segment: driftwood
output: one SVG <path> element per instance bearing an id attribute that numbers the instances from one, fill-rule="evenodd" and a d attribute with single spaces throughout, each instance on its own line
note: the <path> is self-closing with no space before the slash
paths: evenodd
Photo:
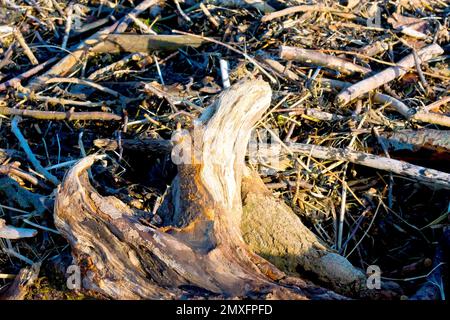
<path id="1" fill-rule="evenodd" d="M 149 52 L 169 50 L 175 50 L 187 46 L 197 47 L 202 44 L 202 40 L 194 37 L 175 35 L 151 35 L 129 34 L 112 34 L 101 36 L 97 39 L 86 41 L 86 45 L 92 46 L 91 52 L 100 53 L 131 52 L 131 53 L 144 52 Z"/>
<path id="2" fill-rule="evenodd" d="M 294 143 L 296 144 L 286 144 L 292 152 L 297 152 L 321 159 L 338 160 L 347 161 L 361 165 L 398 174 L 439 188 L 450 189 L 450 174 L 440 171 L 411 164 L 406 162 L 347 149 L 341 149 L 305 144 Z"/>
<path id="3" fill-rule="evenodd" d="M 388 50 L 389 49 L 389 45 L 385 42 L 381 40 L 380 40 L 369 44 L 357 50 L 359 53 L 369 57 L 372 57 L 384 52 Z"/>
<path id="4" fill-rule="evenodd" d="M 416 112 L 401 101 L 395 98 L 388 95 L 377 92 L 375 92 L 372 97 L 374 102 L 388 105 L 392 107 L 404 117 L 409 120 L 426 123 L 434 124 L 443 126 L 450 127 L 450 117 L 446 116 L 446 115 L 434 112 L 422 111 Z M 342 90 L 343 93 L 348 88 L 352 86 L 350 83 L 342 81 L 331 79 L 324 78 L 320 78 L 316 80 L 321 83 L 321 85 L 326 87 L 331 88 Z M 439 107 L 442 104 L 440 99 L 436 105 Z M 445 103 L 445 97 L 444 99 L 443 103 Z"/>
<path id="5" fill-rule="evenodd" d="M 450 96 L 446 96 L 424 107 L 425 112 L 426 111 L 429 111 L 438 112 L 441 106 L 442 106 L 446 105 L 450 103 Z"/>
<path id="6" fill-rule="evenodd" d="M 104 112 L 74 112 L 72 109 L 67 112 L 47 111 L 36 110 L 22 109 L 18 109 L 6 107 L 0 107 L 0 115 L 14 115 L 24 117 L 28 117 L 36 119 L 45 120 L 56 120 L 79 121 L 95 120 L 108 121 L 118 121 L 123 120 L 121 116 L 110 113 Z"/>
<path id="7" fill-rule="evenodd" d="M 439 152 L 450 152 L 450 135 L 449 131 L 443 130 L 426 129 L 418 130 L 408 129 L 390 132 L 381 133 L 381 137 L 389 148 L 393 150 L 402 150 L 407 149 L 414 151 L 424 148 Z"/>
<path id="8" fill-rule="evenodd" d="M 163 222 L 160 227 L 142 224 L 135 213 L 118 199 L 99 195 L 89 183 L 87 170 L 100 156 L 91 156 L 83 159 L 68 172 L 56 195 L 55 212 L 55 223 L 59 231 L 71 243 L 75 260 L 79 266 L 91 266 L 82 270 L 85 288 L 95 290 L 113 298 L 175 298 L 200 296 L 230 298 L 235 297 L 308 299 L 342 299 L 342 296 L 299 279 L 288 276 L 266 260 L 252 252 L 243 239 L 241 231 L 242 213 L 241 183 L 245 168 L 244 159 L 251 128 L 260 118 L 270 104 L 271 92 L 269 85 L 261 80 L 237 83 L 222 93 L 197 121 L 194 128 L 188 132 L 179 132 L 172 155 L 184 155 L 178 166 L 178 175 L 173 182 L 169 193 L 159 212 Z M 309 261 L 311 267 L 323 258 L 333 256 L 302 224 L 296 224 L 299 228 L 292 239 L 298 246 L 291 252 L 311 255 L 311 259 L 300 257 Z M 353 275 L 353 281 L 363 274 L 356 271 L 348 273 L 348 269 L 355 270 L 343 257 L 326 259 L 317 268 L 324 278 L 329 271 L 329 277 L 335 279 L 330 270 L 338 270 L 337 275 Z M 276 208 L 275 214 L 281 214 L 276 236 L 290 237 L 287 230 L 283 231 L 284 220 L 290 213 Z M 248 192 L 245 196 L 247 207 L 257 199 L 259 192 Z M 275 203 L 268 194 L 263 194 L 266 203 Z M 246 214 L 262 214 L 260 209 L 251 210 Z M 193 150 L 190 144 L 195 141 Z"/>
<path id="9" fill-rule="evenodd" d="M 299 81 L 302 75 L 305 79 L 307 77 L 302 74 L 298 74 L 290 70 L 284 66 L 279 62 L 268 57 L 264 55 L 258 55 L 256 58 L 257 60 L 277 74 L 278 76 L 282 78 L 286 78 L 292 81 Z"/>
<path id="10" fill-rule="evenodd" d="M 279 54 L 281 59 L 298 61 L 313 64 L 324 67 L 339 71 L 344 74 L 349 75 L 355 73 L 367 74 L 371 71 L 369 68 L 363 67 L 355 64 L 344 59 L 322 53 L 318 51 L 294 47 L 282 46 L 281 45 Z"/>
<path id="11" fill-rule="evenodd" d="M 211 23 L 215 28 L 219 28 L 220 27 L 220 23 L 218 21 L 215 16 L 213 16 L 206 6 L 202 3 L 199 4 L 200 8 Z"/>
<path id="12" fill-rule="evenodd" d="M 25 181 L 27 181 L 33 184 L 34 185 L 38 185 L 39 182 L 37 178 L 30 174 L 19 169 L 19 167 L 20 163 L 16 162 L 13 162 L 13 163 L 5 165 L 0 165 L 0 174 L 18 177 Z M 1 150 L 0 152 L 0 163 L 4 161 L 2 161 L 3 156 Z"/>
<path id="13" fill-rule="evenodd" d="M 415 67 L 415 62 L 413 54 L 410 54 L 401 60 L 394 66 L 388 68 L 374 75 L 348 87 L 341 91 L 336 97 L 336 103 L 340 105 L 346 105 L 351 101 L 383 85 L 407 73 L 409 68 Z M 437 44 L 432 44 L 421 49 L 416 53 L 422 62 L 426 61 L 443 53 L 443 49 Z"/>
<path id="14" fill-rule="evenodd" d="M 374 93 L 373 98 L 374 102 L 379 103 L 385 104 L 389 105 L 395 109 L 407 119 L 414 121 L 433 124 L 450 127 L 450 117 L 446 116 L 446 115 L 433 112 L 429 112 L 421 111 L 416 112 L 401 101 L 395 98 L 385 94 L 379 93 Z"/>
<path id="15" fill-rule="evenodd" d="M 352 266 L 348 260 L 328 248 L 306 227 L 288 205 L 273 196 L 257 173 L 247 170 L 242 180 L 243 213 L 241 227 L 244 240 L 254 252 L 273 263 L 282 270 L 291 274 L 298 274 L 300 269 L 314 275 L 320 282 L 330 286 L 338 292 L 356 295 L 363 291 L 366 283 L 366 276 L 362 271 Z"/>
<path id="16" fill-rule="evenodd" d="M 0 238 L 9 239 L 17 239 L 33 237 L 37 234 L 37 231 L 33 229 L 25 228 L 20 228 L 8 225 L 6 225 L 6 222 L 2 219 L 0 219 Z"/>
<path id="17" fill-rule="evenodd" d="M 92 88 L 109 94 L 117 98 L 125 99 L 127 99 L 118 92 L 89 80 L 73 78 L 56 77 L 48 80 L 46 83 L 71 83 L 84 86 L 88 86 Z"/>
<path id="18" fill-rule="evenodd" d="M 39 62 L 27 44 L 21 32 L 18 28 L 15 28 L 14 31 L 14 35 L 16 39 L 24 51 L 25 54 L 33 65 L 37 65 L 40 63 Z"/>
<path id="19" fill-rule="evenodd" d="M 69 54 L 63 58 L 56 64 L 46 72 L 38 77 L 37 77 L 30 82 L 27 87 L 33 91 L 37 91 L 44 86 L 49 79 L 53 77 L 64 76 L 68 75 L 77 67 L 82 63 L 83 58 L 87 53 L 90 46 L 87 46 L 83 41 Z M 103 34 L 112 32 L 119 22 L 117 22 L 109 27 L 105 28 L 91 36 L 88 40 L 96 40 L 99 36 Z"/>
<path id="20" fill-rule="evenodd" d="M 435 124 L 447 127 L 450 127 L 450 117 L 442 114 L 430 112 L 419 112 L 415 114 L 414 113 L 413 119 L 417 121 Z"/>
<path id="21" fill-rule="evenodd" d="M 76 106 L 95 107 L 101 107 L 105 105 L 109 106 L 117 104 L 119 100 L 106 100 L 99 102 L 83 101 L 73 100 L 62 98 L 57 97 L 45 96 L 38 94 L 33 94 L 16 92 L 17 97 L 24 99 L 28 99 L 36 101 L 44 102 L 52 104 L 56 104 Z M 51 80 L 47 79 L 46 83 Z"/>
<path id="22" fill-rule="evenodd" d="M 0 289 L 0 298 L 22 299 L 37 273 L 23 270 L 13 283 L 20 263 L 32 265 L 56 250 L 64 256 L 71 250 L 72 257 L 53 259 L 44 272 L 61 271 L 68 263 L 80 266 L 83 287 L 99 292 L 102 298 L 259 299 L 304 299 L 393 298 L 391 292 L 382 295 L 387 280 L 404 281 L 408 296 L 416 291 L 430 270 L 429 250 L 446 221 L 446 203 L 441 198 L 450 187 L 450 176 L 445 169 L 449 146 L 446 132 L 430 124 L 449 125 L 447 84 L 449 79 L 444 55 L 426 61 L 414 51 L 434 43 L 448 49 L 446 10 L 442 3 L 425 5 L 422 10 L 404 10 L 402 3 L 426 0 L 400 0 L 382 3 L 352 0 L 339 3 L 305 3 L 298 1 L 236 0 L 157 0 L 76 2 L 53 0 L 4 0 L 9 17 L 0 31 L 3 44 L 0 54 L 0 116 L 4 121 L 0 153 L 0 210 L 6 214 L 0 225 L 0 243 L 5 241 L 2 278 L 12 282 Z M 355 97 L 354 111 L 331 102 L 337 93 L 391 66 L 404 76 Z M 427 283 L 418 294 L 432 298 L 441 296 L 434 284 L 447 281 L 445 259 L 437 258 Z M 371 290 L 364 268 L 375 263 L 383 270 L 382 290 Z M 391 29 L 389 16 L 415 20 L 428 28 L 420 30 L 399 20 Z M 48 298 L 39 283 L 27 298 Z M 393 64 L 411 53 L 414 60 L 410 67 Z M 72 297 L 51 278 L 48 284 L 64 290 L 51 298 Z M 424 230 L 429 241 L 409 241 Z M 281 48 L 284 61 L 274 49 L 282 44 L 292 46 Z M 270 133 L 272 143 L 261 145 Z M 389 257 L 383 257 L 383 248 L 389 249 Z M 250 131 L 255 134 L 247 149 Z M 254 168 L 271 176 L 262 177 Z M 115 121 L 98 126 L 101 120 Z M 272 82 L 270 86 L 256 76 Z M 20 117 L 29 119 L 20 125 Z"/>
<path id="23" fill-rule="evenodd" d="M 131 61 L 139 61 L 147 57 L 148 59 L 148 54 L 140 53 L 134 53 L 128 55 L 121 59 L 111 64 L 104 67 L 98 69 L 90 74 L 87 79 L 91 81 L 96 81 L 100 80 L 106 75 L 116 70 L 118 70 L 124 66 Z"/>
<path id="24" fill-rule="evenodd" d="M 415 112 L 412 110 L 405 104 L 399 100 L 395 98 L 385 94 L 379 93 L 374 93 L 373 98 L 374 102 L 380 103 L 386 105 L 388 105 L 392 107 L 399 113 L 407 119 L 411 119 L 411 118 Z"/>
<path id="25" fill-rule="evenodd" d="M 179 34 L 188 36 L 192 38 L 196 38 L 209 42 L 215 43 L 241 55 L 245 57 L 250 62 L 260 71 L 266 76 L 269 78 L 272 83 L 276 83 L 276 79 L 268 73 L 265 69 L 261 67 L 257 61 L 247 53 L 237 49 L 234 47 L 226 43 L 216 40 L 212 38 L 193 34 L 178 30 L 172 30 L 172 32 Z"/>

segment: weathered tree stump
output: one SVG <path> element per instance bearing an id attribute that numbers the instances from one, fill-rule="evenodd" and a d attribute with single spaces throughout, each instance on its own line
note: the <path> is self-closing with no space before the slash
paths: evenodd
<path id="1" fill-rule="evenodd" d="M 139 216 L 119 200 L 111 196 L 103 197 L 90 185 L 87 170 L 100 156 L 90 156 L 78 162 L 67 174 L 57 193 L 55 207 L 55 221 L 58 229 L 72 246 L 74 259 L 82 271 L 84 288 L 94 290 L 115 299 L 211 298 L 299 299 L 346 299 L 340 295 L 298 278 L 287 275 L 264 258 L 269 259 L 288 272 L 298 264 L 317 274 L 319 279 L 344 292 L 352 285 L 358 285 L 365 275 L 352 267 L 348 261 L 327 249 L 300 221 L 285 204 L 273 198 L 257 177 L 245 174 L 244 200 L 246 212 L 243 219 L 243 202 L 241 186 L 245 169 L 245 156 L 251 129 L 270 105 L 271 87 L 262 80 L 241 81 L 222 93 L 194 124 L 190 131 L 177 133 L 173 155 L 178 161 L 178 174 L 173 182 L 168 196 L 159 213 L 164 225 L 159 227 L 143 223 Z M 267 250 L 269 235 L 277 245 L 273 251 Z M 283 246 L 289 247 L 288 257 L 278 256 Z M 244 241 L 243 234 L 249 244 Z"/>

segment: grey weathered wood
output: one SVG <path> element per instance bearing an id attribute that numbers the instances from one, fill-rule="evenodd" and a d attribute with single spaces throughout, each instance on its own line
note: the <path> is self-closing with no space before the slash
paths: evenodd
<path id="1" fill-rule="evenodd" d="M 336 103 L 340 105 L 344 105 L 368 92 L 369 92 L 407 73 L 409 68 L 413 67 L 415 63 L 413 54 L 409 54 L 398 62 L 395 66 L 392 66 L 381 71 L 370 77 L 356 83 L 342 90 L 335 98 Z M 437 44 L 431 44 L 419 50 L 417 54 L 421 62 L 427 61 L 428 60 L 443 53 L 445 51 Z"/>
<path id="2" fill-rule="evenodd" d="M 9 239 L 15 239 L 28 238 L 36 236 L 37 232 L 36 230 L 27 228 L 21 228 L 8 225 L 6 225 L 6 222 L 2 219 L 0 219 L 0 238 Z"/>
<path id="3" fill-rule="evenodd" d="M 92 267 L 84 272 L 84 287 L 117 299 L 144 298 L 167 298 L 193 297 L 200 296 L 199 287 L 206 296 L 227 298 L 236 297 L 304 299 L 308 298 L 343 299 L 340 295 L 295 278 L 287 278 L 284 273 L 266 260 L 252 252 L 243 240 L 240 228 L 242 213 L 241 182 L 245 166 L 244 159 L 251 129 L 270 105 L 271 87 L 261 79 L 237 83 L 222 93 L 195 123 L 195 127 L 188 132 L 179 132 L 174 149 L 189 155 L 186 162 L 179 163 L 177 176 L 173 183 L 168 197 L 172 200 L 158 214 L 163 215 L 164 225 L 159 227 L 142 224 L 136 214 L 121 201 L 113 197 L 103 197 L 90 185 L 87 170 L 100 156 L 90 156 L 83 159 L 68 172 L 56 196 L 55 209 L 55 224 L 60 232 L 71 244 L 76 264 L 85 265 L 89 262 Z M 189 153 L 190 148 L 189 139 L 198 138 L 194 154 Z"/>
<path id="4" fill-rule="evenodd" d="M 158 51 L 173 50 L 187 46 L 198 47 L 204 42 L 200 39 L 182 35 L 152 35 L 130 34 L 111 34 L 102 36 L 97 39 L 94 39 L 86 42 L 87 45 L 92 46 L 91 52 L 102 53 L 128 52 L 135 53 L 141 52 L 145 53 Z"/>

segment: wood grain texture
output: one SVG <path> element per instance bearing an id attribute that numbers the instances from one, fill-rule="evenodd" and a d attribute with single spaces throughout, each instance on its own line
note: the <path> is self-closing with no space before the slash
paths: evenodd
<path id="1" fill-rule="evenodd" d="M 240 229 L 242 214 L 241 182 L 244 168 L 244 159 L 251 129 L 270 105 L 271 95 L 270 86 L 262 80 L 240 81 L 223 92 L 196 122 L 194 127 L 187 133 L 181 134 L 175 146 L 192 153 L 190 161 L 178 165 L 179 173 L 172 185 L 168 202 L 159 213 L 165 217 L 165 225 L 159 228 L 141 223 L 138 215 L 116 198 L 100 196 L 93 188 L 88 179 L 87 170 L 100 156 L 91 156 L 83 159 L 69 171 L 57 193 L 55 207 L 55 220 L 57 228 L 71 244 L 74 256 L 79 266 L 83 266 L 84 287 L 94 290 L 116 299 L 143 298 L 152 299 L 208 296 L 225 298 L 292 299 L 320 298 L 325 299 L 344 299 L 340 295 L 296 278 L 292 279 L 266 260 L 252 252 L 242 237 Z M 197 142 L 195 149 L 187 143 L 189 137 Z"/>

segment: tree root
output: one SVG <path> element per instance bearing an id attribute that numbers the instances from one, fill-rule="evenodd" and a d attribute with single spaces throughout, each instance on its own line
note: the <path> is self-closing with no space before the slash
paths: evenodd
<path id="1" fill-rule="evenodd" d="M 114 197 L 103 197 L 94 190 L 89 181 L 87 170 L 100 156 L 90 156 L 81 160 L 67 174 L 57 193 L 55 207 L 55 223 L 59 231 L 71 244 L 75 261 L 82 271 L 84 288 L 93 290 L 115 299 L 218 298 L 291 299 L 345 299 L 345 297 L 301 279 L 289 276 L 257 254 L 245 243 L 241 233 L 241 225 L 248 217 L 242 215 L 241 181 L 245 169 L 244 158 L 251 129 L 270 105 L 271 91 L 270 86 L 262 80 L 240 82 L 223 92 L 195 123 L 194 128 L 188 132 L 179 132 L 179 138 L 173 151 L 188 157 L 178 163 L 178 175 L 173 182 L 168 199 L 159 214 L 164 219 L 164 227 L 158 227 L 144 223 L 142 219 L 123 203 Z M 346 260 L 326 249 L 288 210 L 287 206 L 280 205 L 285 215 L 278 225 L 267 229 L 266 234 L 273 232 L 272 237 L 287 236 L 277 242 L 293 246 L 291 254 L 308 269 L 314 271 L 323 279 L 330 281 L 337 287 L 361 276 Z M 249 205 L 260 196 L 259 192 L 248 192 L 244 197 L 248 214 L 260 214 L 259 222 L 263 223 L 271 212 L 258 207 L 250 212 Z M 288 224 L 302 228 L 291 235 L 280 231 Z M 294 264 L 293 260 L 280 258 L 291 270 Z M 267 195 L 266 203 L 277 201 Z M 244 236 L 251 234 L 244 229 Z M 261 249 L 266 244 L 261 241 Z"/>

